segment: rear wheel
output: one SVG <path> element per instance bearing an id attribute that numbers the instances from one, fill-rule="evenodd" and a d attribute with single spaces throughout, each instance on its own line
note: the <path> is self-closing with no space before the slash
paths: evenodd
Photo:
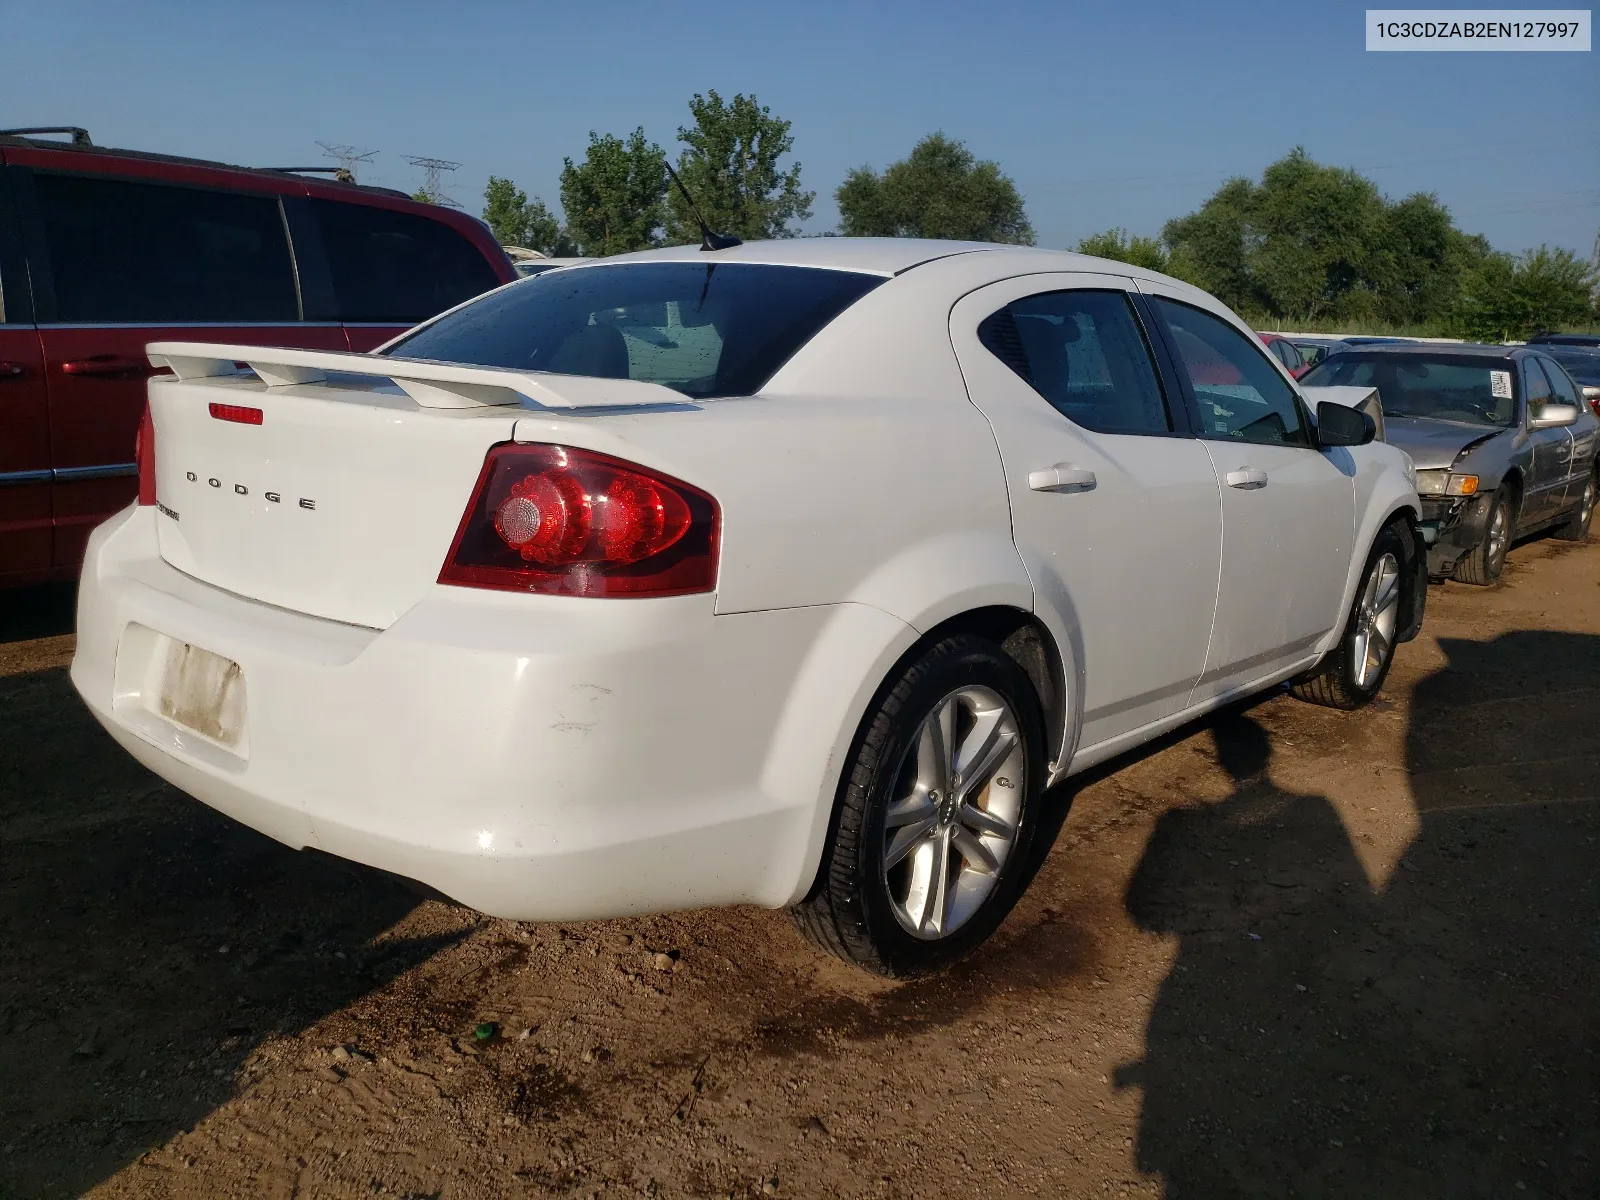
<path id="1" fill-rule="evenodd" d="M 1377 695 L 1392 663 L 1408 579 L 1414 579 L 1413 549 L 1408 552 L 1406 537 L 1393 524 L 1385 527 L 1375 540 L 1340 642 L 1311 675 L 1295 681 L 1290 690 L 1301 700 L 1351 711 L 1368 703 Z"/>
<path id="2" fill-rule="evenodd" d="M 949 964 L 987 938 L 1014 904 L 1024 884 L 1044 772 L 1042 720 L 1033 687 L 1021 669 L 997 645 L 980 638 L 962 635 L 942 640 L 911 664 L 865 716 L 849 760 L 817 884 L 794 912 L 798 926 L 818 945 L 869 971 L 898 979 L 922 975 Z"/>
<path id="3" fill-rule="evenodd" d="M 1513 515 L 1510 491 L 1503 485 L 1493 496 L 1483 538 L 1480 545 L 1456 563 L 1454 578 L 1458 581 L 1476 585 L 1490 585 L 1500 576 L 1512 538 Z"/>
<path id="4" fill-rule="evenodd" d="M 1574 541 L 1582 541 L 1587 540 L 1595 509 L 1597 493 L 1600 489 L 1600 467 L 1589 475 L 1577 506 L 1570 520 L 1556 529 L 1553 534 L 1558 538 Z"/>

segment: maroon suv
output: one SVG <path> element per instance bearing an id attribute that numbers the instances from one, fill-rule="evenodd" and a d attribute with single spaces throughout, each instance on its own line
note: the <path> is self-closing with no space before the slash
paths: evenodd
<path id="1" fill-rule="evenodd" d="M 0 587 L 76 576 L 90 530 L 135 497 L 134 440 L 145 402 L 146 343 L 168 338 L 362 351 L 457 303 L 518 276 L 485 226 L 463 213 L 414 201 L 397 192 L 297 174 L 96 147 L 82 130 L 64 130 L 72 143 L 0 131 Z"/>

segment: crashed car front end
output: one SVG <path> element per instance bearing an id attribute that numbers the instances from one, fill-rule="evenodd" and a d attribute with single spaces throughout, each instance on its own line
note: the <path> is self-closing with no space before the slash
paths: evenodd
<path id="1" fill-rule="evenodd" d="M 1498 439 L 1486 439 L 1462 451 L 1451 466 L 1417 469 L 1417 489 L 1422 509 L 1421 531 L 1429 546 L 1428 561 L 1429 574 L 1436 581 L 1450 576 L 1459 560 L 1477 548 L 1484 540 L 1495 493 L 1508 467 L 1503 454 L 1497 453 Z"/>

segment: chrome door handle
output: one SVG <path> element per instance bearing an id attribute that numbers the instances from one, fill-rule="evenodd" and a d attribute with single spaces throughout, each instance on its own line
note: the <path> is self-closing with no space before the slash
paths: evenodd
<path id="1" fill-rule="evenodd" d="M 1096 476 L 1092 471 L 1076 468 L 1065 462 L 1049 468 L 1032 471 L 1028 476 L 1028 486 L 1035 491 L 1063 492 L 1092 490 L 1096 485 Z"/>
<path id="2" fill-rule="evenodd" d="M 1268 476 L 1264 471 L 1248 468 L 1228 472 L 1225 478 L 1226 483 L 1230 487 L 1242 489 L 1256 489 L 1266 486 L 1268 482 Z"/>

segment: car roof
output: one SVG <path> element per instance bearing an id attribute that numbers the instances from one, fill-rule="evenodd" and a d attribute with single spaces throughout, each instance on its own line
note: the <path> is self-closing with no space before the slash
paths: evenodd
<path id="1" fill-rule="evenodd" d="M 733 262 L 825 268 L 894 276 L 931 261 L 969 254 L 994 255 L 1001 274 L 1010 268 L 1020 274 L 1032 270 L 1099 272 L 1162 281 L 1193 291 L 1188 285 L 1133 265 L 1069 252 L 993 243 L 927 239 L 823 236 L 755 241 L 708 253 L 695 245 L 674 246 L 606 258 L 583 265 L 584 269 L 627 262 L 688 261 L 705 264 Z"/>
<path id="2" fill-rule="evenodd" d="M 290 178 L 312 181 L 322 186 L 409 200 L 413 199 L 402 191 L 338 179 L 324 172 L 333 168 L 274 168 L 243 166 L 219 161 L 65 141 L 54 138 L 0 134 L 0 149 L 7 145 L 117 159 L 131 159 L 146 162 L 188 167 L 195 167 L 265 176 L 277 179 Z"/>
<path id="3" fill-rule="evenodd" d="M 1507 358 L 1527 353 L 1529 348 L 1502 345 L 1467 343 L 1421 342 L 1347 344 L 1346 354 L 1353 354 L 1404 357 L 1431 356 L 1460 356 L 1494 358 Z"/>

